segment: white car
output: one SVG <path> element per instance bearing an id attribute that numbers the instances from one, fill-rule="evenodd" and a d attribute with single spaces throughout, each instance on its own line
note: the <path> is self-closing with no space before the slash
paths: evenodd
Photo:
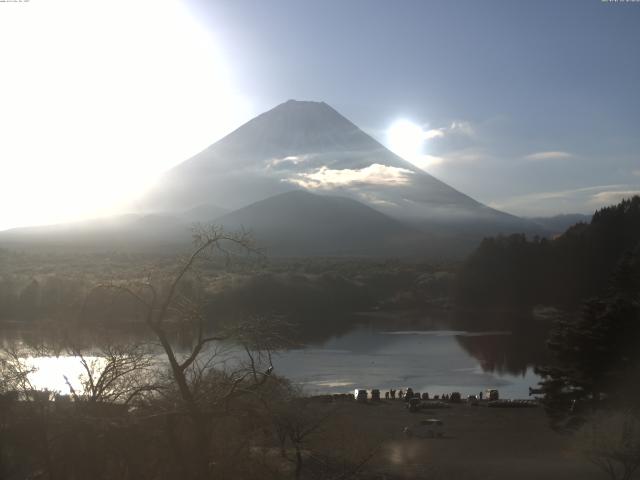
<path id="1" fill-rule="evenodd" d="M 442 421 L 437 419 L 426 419 L 428 420 L 423 420 L 416 424 L 404 428 L 404 434 L 409 437 L 428 438 L 442 437 L 444 434 L 444 425 Z"/>

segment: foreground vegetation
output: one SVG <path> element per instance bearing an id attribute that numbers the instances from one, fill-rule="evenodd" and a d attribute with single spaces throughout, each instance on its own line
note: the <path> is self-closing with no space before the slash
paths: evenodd
<path id="1" fill-rule="evenodd" d="M 326 331 L 334 334 L 350 326 L 341 325 L 345 317 L 355 312 L 374 311 L 423 310 L 427 308 L 448 308 L 449 293 L 456 266 L 394 260 L 317 258 L 297 259 L 269 259 L 254 255 L 237 257 L 229 264 L 224 257 L 214 257 L 199 265 L 197 275 L 191 274 L 182 280 L 180 287 L 185 294 L 198 297 L 206 309 L 208 322 L 213 326 L 221 320 L 237 321 L 252 315 L 275 315 L 285 317 L 308 335 L 313 333 L 322 317 Z M 28 327 L 44 322 L 63 324 L 83 324 L 92 328 L 128 326 L 143 322 L 144 312 L 133 298 L 121 291 L 105 289 L 96 291 L 94 286 L 107 282 L 121 283 L 146 281 L 148 277 L 162 277 L 172 274 L 182 263 L 174 256 L 111 254 L 92 254 L 73 256 L 65 254 L 49 255 L 0 250 L 0 326 Z M 333 319 L 333 325 L 325 324 Z"/>
<path id="2" fill-rule="evenodd" d="M 202 419 L 214 433 L 206 449 L 210 464 L 207 478 L 399 479 L 404 478 L 448 479 L 517 478 L 529 479 L 602 478 L 588 460 L 603 460 L 600 449 L 606 448 L 614 455 L 619 442 L 609 418 L 585 428 L 574 435 L 562 435 L 549 428 L 543 408 L 512 409 L 487 407 L 484 401 L 477 408 L 463 403 L 411 413 L 402 400 L 361 403 L 351 400 L 302 397 L 283 380 L 273 376 L 257 389 L 250 379 L 233 396 L 223 400 L 225 390 L 210 392 Z M 194 478 L 196 457 L 186 412 L 180 410 L 180 399 L 169 390 L 159 398 L 133 401 L 127 409 L 104 402 L 33 401 L 14 403 L 3 410 L 3 478 L 26 478 L 35 473 L 42 478 Z M 437 418 L 444 423 L 443 438 L 426 439 L 405 437 L 403 428 L 429 418 Z M 219 378 L 209 384 L 225 387 L 225 381 Z M 246 386 L 252 393 L 242 392 Z"/>
<path id="3" fill-rule="evenodd" d="M 275 317 L 249 317 L 211 332 L 207 306 L 197 281 L 199 265 L 221 253 L 226 259 L 240 251 L 254 253 L 249 237 L 229 234 L 215 228 L 197 232 L 195 249 L 173 272 L 150 272 L 146 277 L 96 282 L 84 296 L 77 318 L 81 319 L 90 310 L 115 294 L 130 301 L 124 304 L 154 336 L 163 354 L 159 365 L 138 345 L 109 345 L 100 352 L 87 352 L 74 343 L 72 334 L 62 336 L 59 348 L 79 359 L 83 368 L 80 388 L 67 379 L 70 395 L 56 395 L 35 389 L 31 383 L 29 357 L 58 352 L 7 350 L 1 360 L 2 416 L 0 420 L 0 454 L 2 478 L 95 479 L 231 478 L 270 478 L 279 478 L 290 473 L 295 478 L 348 478 L 358 474 L 367 458 L 347 457 L 330 447 L 314 449 L 313 461 L 308 460 L 305 442 L 331 412 L 321 408 L 308 409 L 308 400 L 272 371 L 271 351 L 283 347 L 290 337 L 284 334 L 286 325 Z M 230 359 L 209 346 L 222 339 L 234 342 L 245 354 Z M 175 328 L 189 333 L 190 347 L 186 353 L 177 350 L 170 332 Z"/>
<path id="4" fill-rule="evenodd" d="M 387 478 L 410 475 L 449 478 L 452 471 L 461 478 L 481 478 L 494 472 L 483 463 L 491 452 L 480 449 L 484 459 L 476 458 L 478 472 L 456 470 L 453 464 L 442 464 L 442 471 L 425 468 L 438 462 L 420 459 L 417 471 L 393 461 L 411 462 L 432 449 L 400 441 L 389 455 L 389 437 L 396 441 L 401 414 L 371 418 L 360 404 L 324 403 L 305 397 L 272 369 L 271 352 L 294 345 L 300 338 L 296 332 L 321 336 L 348 328 L 341 314 L 362 311 L 449 308 L 452 294 L 459 306 L 474 309 L 528 310 L 537 305 L 552 305 L 553 326 L 548 337 L 549 361 L 538 369 L 543 378 L 541 403 L 554 429 L 568 435 L 565 441 L 538 423 L 525 425 L 536 432 L 529 442 L 532 458 L 547 455 L 538 440 L 564 445 L 594 463 L 611 479 L 631 479 L 640 467 L 640 353 L 640 196 L 596 213 L 590 225 L 576 225 L 556 240 L 527 239 L 521 236 L 486 240 L 462 267 L 391 261 L 324 259 L 265 262 L 245 235 L 229 235 L 217 228 L 198 231 L 194 253 L 180 261 L 168 257 L 111 255 L 100 257 L 52 258 L 0 251 L 0 316 L 7 325 L 53 327 L 55 341 L 44 347 L 34 341 L 27 352 L 23 345 L 7 346 L 0 362 L 0 478 L 103 478 L 194 479 L 223 478 Z M 79 358 L 83 367 L 82 386 L 68 385 L 69 396 L 39 391 L 31 384 L 29 357 L 64 353 Z M 109 342 L 108 332 L 123 324 L 137 326 L 153 336 L 162 355 L 146 350 L 140 342 Z M 562 459 L 549 457 L 549 470 L 535 470 L 550 479 L 554 473 L 589 475 L 580 461 L 567 468 Z M 457 414 L 471 422 L 493 422 L 510 414 L 458 409 Z M 89 330 L 104 335 L 101 351 L 88 350 L 78 333 Z M 211 347 L 221 339 L 236 346 L 232 356 Z M 509 315 L 503 328 L 522 329 L 519 316 Z M 539 415 L 513 411 L 512 425 L 522 418 L 541 420 Z M 459 428 L 453 438 L 467 438 L 465 422 L 449 418 Z M 452 447 L 438 446 L 433 449 L 445 457 Z M 374 426 L 375 422 L 388 425 L 387 437 Z M 389 406 L 383 402 L 370 412 L 380 411 Z M 514 435 L 507 428 L 496 435 Z M 494 460 L 509 465 L 504 456 Z M 474 448 L 461 442 L 467 452 Z"/>

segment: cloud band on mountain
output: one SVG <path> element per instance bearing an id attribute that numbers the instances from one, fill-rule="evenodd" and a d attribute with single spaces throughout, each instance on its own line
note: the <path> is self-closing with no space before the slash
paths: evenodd
<path id="1" fill-rule="evenodd" d="M 361 184 L 372 185 L 404 185 L 410 183 L 410 176 L 414 174 L 411 170 L 374 163 L 366 167 L 359 169 L 331 169 L 324 166 L 311 173 L 301 173 L 292 178 L 289 178 L 288 181 L 308 189 L 328 189 Z"/>

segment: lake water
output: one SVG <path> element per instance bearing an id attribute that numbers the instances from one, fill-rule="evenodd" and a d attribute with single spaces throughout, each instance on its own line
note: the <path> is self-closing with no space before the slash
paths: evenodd
<path id="1" fill-rule="evenodd" d="M 489 388 L 497 388 L 504 398 L 528 398 L 528 387 L 537 385 L 539 378 L 533 371 L 533 362 L 513 363 L 507 357 L 510 345 L 516 341 L 510 332 L 473 332 L 446 330 L 395 330 L 377 326 L 360 326 L 349 332 L 319 344 L 278 354 L 273 361 L 276 371 L 298 383 L 309 393 L 335 393 L 350 392 L 357 388 L 386 390 L 410 387 L 415 391 L 442 394 L 457 391 L 465 395 L 476 394 Z M 486 351 L 468 346 L 491 345 Z M 501 356 L 502 363 L 486 360 Z M 495 348 L 497 344 L 508 348 Z"/>
<path id="2" fill-rule="evenodd" d="M 410 325 L 404 328 L 395 323 L 379 323 L 357 324 L 345 333 L 307 343 L 304 347 L 276 353 L 273 358 L 275 372 L 292 380 L 310 394 L 351 392 L 356 388 L 388 390 L 412 387 L 414 391 L 427 392 L 431 395 L 459 391 L 465 396 L 496 387 L 503 398 L 528 398 L 528 388 L 536 386 L 539 380 L 533 369 L 534 365 L 541 362 L 539 353 L 544 343 L 544 336 L 503 331 L 474 332 Z M 62 355 L 58 357 L 37 357 L 28 359 L 28 363 L 38 369 L 31 378 L 36 387 L 68 393 L 65 377 L 78 389 L 77 377 L 82 372 L 79 359 Z"/>

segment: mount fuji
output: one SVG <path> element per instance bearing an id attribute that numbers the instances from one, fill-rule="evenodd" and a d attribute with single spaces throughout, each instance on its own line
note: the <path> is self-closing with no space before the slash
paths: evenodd
<path id="1" fill-rule="evenodd" d="M 364 132 L 324 102 L 290 100 L 255 118 L 195 156 L 167 172 L 153 191 L 141 200 L 139 207 L 150 212 L 184 210 L 203 204 L 210 204 L 233 210 L 287 191 L 302 189 L 316 193 L 351 197 L 393 217 L 416 221 L 435 221 L 446 224 L 470 222 L 520 222 L 517 218 L 487 207 L 442 182 L 393 153 Z"/>
<path id="2" fill-rule="evenodd" d="M 49 241 L 91 244 L 99 237 L 101 244 L 109 244 L 111 238 L 117 238 L 119 246 L 126 245 L 130 235 L 135 245 L 179 243 L 188 239 L 188 224 L 194 221 L 219 223 L 228 228 L 248 228 L 255 232 L 256 239 L 278 255 L 364 255 L 465 254 L 484 236 L 512 232 L 542 233 L 540 225 L 490 208 L 449 186 L 390 151 L 324 102 L 290 100 L 251 120 L 205 150 L 168 171 L 152 189 L 139 198 L 132 209 L 136 214 L 124 221 L 94 221 L 58 227 L 20 229 L 0 234 L 0 241 L 45 243 Z"/>

